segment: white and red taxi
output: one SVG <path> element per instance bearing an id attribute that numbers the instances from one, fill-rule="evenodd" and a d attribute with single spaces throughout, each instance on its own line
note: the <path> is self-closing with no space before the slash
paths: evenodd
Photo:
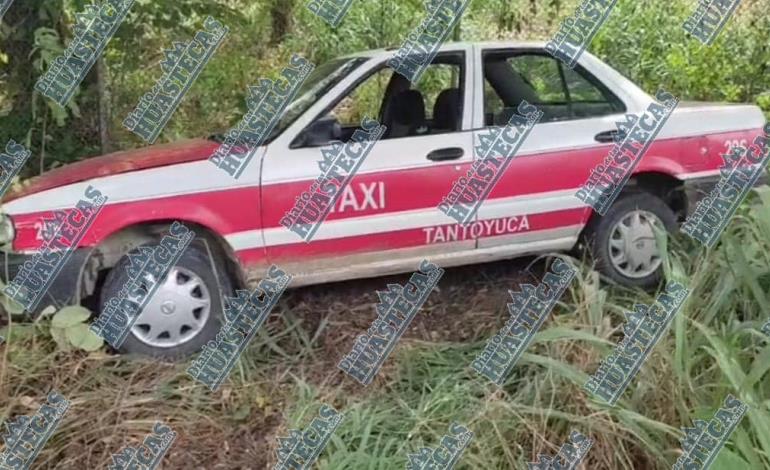
<path id="1" fill-rule="evenodd" d="M 142 244 L 154 243 L 173 221 L 184 222 L 199 235 L 141 314 L 124 345 L 125 351 L 168 357 L 191 354 L 216 334 L 222 321 L 222 298 L 275 263 L 294 276 L 296 285 L 413 271 L 423 258 L 444 267 L 545 252 L 570 250 L 582 240 L 591 250 L 599 270 L 611 280 L 629 285 L 650 286 L 659 280 L 661 261 L 652 230 L 654 223 L 673 231 L 718 177 L 721 155 L 735 145 L 745 145 L 761 133 L 765 120 L 757 106 L 680 103 L 640 163 L 627 187 L 603 218 L 573 196 L 611 147 L 616 124 L 627 113 L 643 113 L 653 98 L 591 54 L 585 52 L 573 71 L 546 53 L 542 43 L 461 43 L 444 45 L 416 87 L 385 65 L 395 49 L 371 51 L 335 59 L 316 68 L 238 181 L 207 161 L 222 140 L 218 136 L 126 151 L 78 162 L 46 173 L 6 198 L 1 233 L 12 239 L 12 252 L 7 255 L 10 274 L 41 245 L 40 221 L 54 210 L 72 208 L 90 184 L 110 199 L 40 306 L 70 303 L 93 297 L 99 306 L 126 283 L 126 253 Z M 504 124 L 523 99 L 545 112 L 470 226 L 460 226 L 436 208 L 457 178 L 469 169 L 473 156 L 474 135 L 489 126 Z M 375 116 L 388 128 L 311 242 L 305 243 L 278 222 L 319 174 L 320 148 L 333 140 L 348 141 L 364 115 Z"/>

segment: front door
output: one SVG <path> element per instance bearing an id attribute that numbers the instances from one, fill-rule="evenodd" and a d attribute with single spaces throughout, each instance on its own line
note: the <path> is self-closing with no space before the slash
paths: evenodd
<path id="1" fill-rule="evenodd" d="M 459 48 L 453 51 L 442 52 L 426 70 L 419 84 L 415 86 L 385 65 L 386 59 L 370 61 L 357 72 L 357 78 L 346 81 L 329 93 L 336 97 L 307 110 L 316 117 L 292 136 L 277 140 L 268 147 L 264 160 L 262 182 L 263 218 L 267 258 L 310 282 L 380 275 L 413 269 L 423 257 L 448 257 L 457 252 L 475 249 L 475 240 L 460 230 L 445 228 L 453 221 L 436 208 L 457 180 L 468 168 L 472 160 L 471 97 L 473 78 L 467 71 L 471 48 Z M 374 117 L 388 129 L 374 146 L 353 178 L 342 191 L 331 212 L 309 242 L 280 224 L 281 220 L 320 174 L 321 148 L 329 145 L 318 138 L 318 129 L 332 129 L 339 123 L 338 140 L 348 141 L 365 116 Z M 305 137 L 310 130 L 314 137 Z"/>

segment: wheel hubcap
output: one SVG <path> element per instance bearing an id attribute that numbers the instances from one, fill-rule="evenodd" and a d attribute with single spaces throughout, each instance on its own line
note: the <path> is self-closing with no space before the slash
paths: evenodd
<path id="1" fill-rule="evenodd" d="M 623 217 L 611 230 L 609 241 L 609 249 L 610 259 L 614 268 L 624 275 L 631 278 L 641 278 L 651 275 L 658 269 L 662 262 L 659 249 L 654 232 L 654 227 L 660 230 L 664 230 L 662 222 L 656 215 L 650 212 L 641 210 L 635 210 Z"/>
<path id="2" fill-rule="evenodd" d="M 164 281 L 157 290 L 139 316 L 131 330 L 135 337 L 149 346 L 164 348 L 176 347 L 189 341 L 200 333 L 210 314 L 211 302 L 209 291 L 201 278 L 191 271 L 181 267 L 173 267 Z M 148 276 L 154 283 L 154 277 Z"/>
<path id="3" fill-rule="evenodd" d="M 168 315 L 173 314 L 176 308 L 175 302 L 171 301 L 165 301 L 161 306 L 161 312 L 164 314 Z"/>

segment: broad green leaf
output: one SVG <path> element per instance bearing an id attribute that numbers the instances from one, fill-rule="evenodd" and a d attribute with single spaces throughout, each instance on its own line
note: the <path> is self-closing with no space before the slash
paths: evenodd
<path id="1" fill-rule="evenodd" d="M 78 324 L 65 330 L 66 336 L 70 343 L 76 348 L 91 352 L 100 349 L 103 344 L 103 340 L 89 329 L 88 324 Z"/>
<path id="2" fill-rule="evenodd" d="M 59 350 L 66 352 L 68 352 L 72 349 L 65 333 L 65 330 L 60 328 L 51 328 L 50 333 L 57 345 Z"/>
<path id="3" fill-rule="evenodd" d="M 63 308 L 54 315 L 51 325 L 55 328 L 68 328 L 80 324 L 82 324 L 90 318 L 91 312 L 87 309 L 81 306 L 68 306 Z"/>
<path id="4" fill-rule="evenodd" d="M 80 345 L 85 341 L 86 333 L 89 329 L 88 330 L 88 325 L 82 324 L 77 324 L 65 329 L 64 330 L 65 336 L 71 345 L 77 348 L 80 348 Z"/>
<path id="5" fill-rule="evenodd" d="M 102 348 L 104 344 L 104 340 L 96 334 L 89 329 L 84 342 L 80 347 L 80 348 L 88 352 L 93 352 L 98 350 Z"/>
<path id="6" fill-rule="evenodd" d="M 2 305 L 6 312 L 12 315 L 18 315 L 24 313 L 25 309 L 23 306 L 14 300 L 4 295 L 2 297 Z"/>

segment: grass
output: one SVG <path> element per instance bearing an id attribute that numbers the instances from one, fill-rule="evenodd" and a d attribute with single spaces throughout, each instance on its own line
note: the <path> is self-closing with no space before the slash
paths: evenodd
<path id="1" fill-rule="evenodd" d="M 706 250 L 683 236 L 673 237 L 667 275 L 686 284 L 693 293 L 615 407 L 594 403 L 580 387 L 619 340 L 624 311 L 636 302 L 651 303 L 655 294 L 600 283 L 597 274 L 585 264 L 501 389 L 472 372 L 469 364 L 506 320 L 508 291 L 522 282 L 536 283 L 542 275 L 542 262 L 529 259 L 449 269 L 371 386 L 363 387 L 336 369 L 336 364 L 374 319 L 375 291 L 390 282 L 405 282 L 408 275 L 304 288 L 288 292 L 220 390 L 214 394 L 185 375 L 185 365 L 132 361 L 103 352 L 89 354 L 57 351 L 47 332 L 47 322 L 10 325 L 0 332 L 9 342 L 0 348 L 0 419 L 32 413 L 49 390 L 57 389 L 72 401 L 70 411 L 35 462 L 35 468 L 105 468 L 110 455 L 126 445 L 137 445 L 157 420 L 168 422 L 179 435 L 159 469 L 219 469 L 264 468 L 275 463 L 276 437 L 306 426 L 324 402 L 345 413 L 345 419 L 317 463 L 319 469 L 403 469 L 408 454 L 424 446 L 434 447 L 454 420 L 467 426 L 475 434 L 457 469 L 522 469 L 540 453 L 555 454 L 573 428 L 596 440 L 582 468 L 601 469 L 669 469 L 679 454 L 680 426 L 691 426 L 694 418 L 709 419 L 729 393 L 751 406 L 712 469 L 767 468 L 770 461 L 770 341 L 758 330 L 770 315 L 770 193 L 759 191 L 738 213 L 714 250 Z"/>

